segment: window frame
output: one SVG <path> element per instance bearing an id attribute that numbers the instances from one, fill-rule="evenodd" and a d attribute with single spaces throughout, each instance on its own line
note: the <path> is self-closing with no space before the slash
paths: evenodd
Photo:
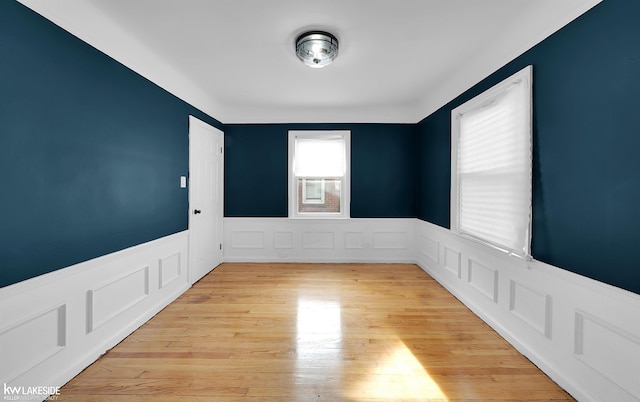
<path id="1" fill-rule="evenodd" d="M 350 138 L 351 134 L 350 130 L 288 130 L 288 189 L 289 193 L 288 200 L 288 217 L 295 219 L 350 219 L 350 177 L 351 165 L 350 161 L 351 155 L 351 143 Z M 340 212 L 298 212 L 298 190 L 297 179 L 306 179 L 306 177 L 295 176 L 294 167 L 296 138 L 308 138 L 313 139 L 334 138 L 339 135 L 344 140 L 345 162 L 344 168 L 345 170 L 343 177 L 334 177 L 312 178 L 315 179 L 340 179 Z"/>
<path id="2" fill-rule="evenodd" d="M 450 230 L 461 236 L 506 253 L 527 260 L 531 260 L 532 218 L 532 199 L 533 187 L 532 174 L 533 152 L 533 66 L 529 65 L 511 76 L 471 99 L 455 108 L 451 112 L 451 191 L 450 206 L 451 210 L 450 221 Z M 525 242 L 523 250 L 513 250 L 506 245 L 500 244 L 482 237 L 461 231 L 460 226 L 460 176 L 458 172 L 459 141 L 461 128 L 460 116 L 466 113 L 475 111 L 504 95 L 513 84 L 520 82 L 524 80 L 528 93 L 529 125 L 528 129 L 530 146 L 529 157 L 529 170 L 528 174 L 529 184 L 529 192 L 528 223 L 524 234 Z"/>

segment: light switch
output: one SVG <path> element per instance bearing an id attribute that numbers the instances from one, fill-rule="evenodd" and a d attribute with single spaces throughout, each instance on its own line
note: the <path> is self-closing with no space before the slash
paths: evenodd
<path id="1" fill-rule="evenodd" d="M 181 176 L 180 179 L 180 188 L 186 188 L 187 184 L 187 180 L 186 176 Z"/>

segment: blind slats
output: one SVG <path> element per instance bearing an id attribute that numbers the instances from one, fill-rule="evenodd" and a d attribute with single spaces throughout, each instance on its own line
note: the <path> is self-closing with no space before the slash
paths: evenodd
<path id="1" fill-rule="evenodd" d="M 342 177 L 345 173 L 345 145 L 343 137 L 334 137 L 332 138 L 295 138 L 295 145 L 294 175 L 300 177 Z"/>
<path id="2" fill-rule="evenodd" d="M 458 214 L 457 229 L 462 233 L 468 234 L 520 255 L 529 255 L 531 211 L 531 169 L 532 161 L 530 80 L 519 80 L 511 84 L 491 99 L 472 109 L 459 114 L 459 134 L 457 146 L 457 178 Z"/>

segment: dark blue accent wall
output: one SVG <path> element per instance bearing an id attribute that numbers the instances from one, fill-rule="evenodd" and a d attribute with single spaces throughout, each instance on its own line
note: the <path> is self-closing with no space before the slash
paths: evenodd
<path id="1" fill-rule="evenodd" d="M 351 134 L 351 218 L 395 218 L 416 217 L 415 178 L 417 152 L 415 144 L 415 125 L 367 124 L 350 126 Z"/>
<path id="2" fill-rule="evenodd" d="M 226 217 L 288 217 L 288 192 L 287 188 L 288 154 L 288 142 L 287 129 L 282 125 L 225 125 L 225 162 L 224 207 Z"/>
<path id="3" fill-rule="evenodd" d="M 15 1 L 1 1 L 0 9 L 0 287 L 187 229 L 188 221 L 188 190 L 179 188 L 179 176 L 188 174 L 188 114 L 220 127 L 219 123 L 61 29 Z"/>
<path id="4" fill-rule="evenodd" d="M 351 217 L 416 217 L 448 228 L 450 216 L 450 110 L 527 65 L 534 65 L 534 133 L 533 254 L 536 259 L 640 294 L 640 271 L 635 253 L 640 216 L 637 209 L 640 204 L 640 127 L 636 124 L 640 102 L 640 2 L 633 0 L 607 0 L 415 125 L 385 124 L 289 124 L 224 126 L 14 1 L 0 2 L 0 280 L 0 287 L 187 229 L 187 190 L 179 188 L 179 177 L 188 172 L 188 114 L 225 129 L 225 215 L 231 217 L 287 217 L 287 131 L 293 129 L 346 129 L 352 132 Z"/>
<path id="5" fill-rule="evenodd" d="M 225 217 L 286 217 L 288 213 L 287 169 L 288 165 L 288 130 L 351 130 L 351 218 L 390 217 L 415 217 L 415 173 L 416 166 L 415 125 L 391 124 L 257 124 L 253 125 L 225 125 Z"/>
<path id="6" fill-rule="evenodd" d="M 442 108 L 418 124 L 416 128 L 416 147 L 419 151 L 420 156 L 417 161 L 416 180 L 418 184 L 416 189 L 417 205 L 417 216 L 421 219 L 446 228 L 450 228 L 450 204 L 451 162 L 450 155 L 451 151 L 450 132 L 450 109 Z"/>
<path id="7" fill-rule="evenodd" d="M 532 254 L 536 259 L 640 294 L 640 269 L 636 252 L 640 225 L 640 127 L 638 123 L 640 104 L 640 2 L 633 0 L 606 0 L 422 121 L 418 126 L 418 142 L 422 152 L 419 165 L 420 187 L 418 217 L 445 227 L 449 227 L 450 157 L 450 110 L 529 64 L 534 65 L 534 116 L 533 231 Z"/>

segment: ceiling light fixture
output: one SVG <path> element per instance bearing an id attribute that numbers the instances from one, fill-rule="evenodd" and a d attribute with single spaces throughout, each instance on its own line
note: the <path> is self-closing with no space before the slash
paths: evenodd
<path id="1" fill-rule="evenodd" d="M 295 42 L 297 57 L 307 65 L 313 68 L 321 68 L 332 63 L 338 54 L 338 41 L 336 37 L 328 32 L 320 31 L 309 31 L 298 36 Z"/>

